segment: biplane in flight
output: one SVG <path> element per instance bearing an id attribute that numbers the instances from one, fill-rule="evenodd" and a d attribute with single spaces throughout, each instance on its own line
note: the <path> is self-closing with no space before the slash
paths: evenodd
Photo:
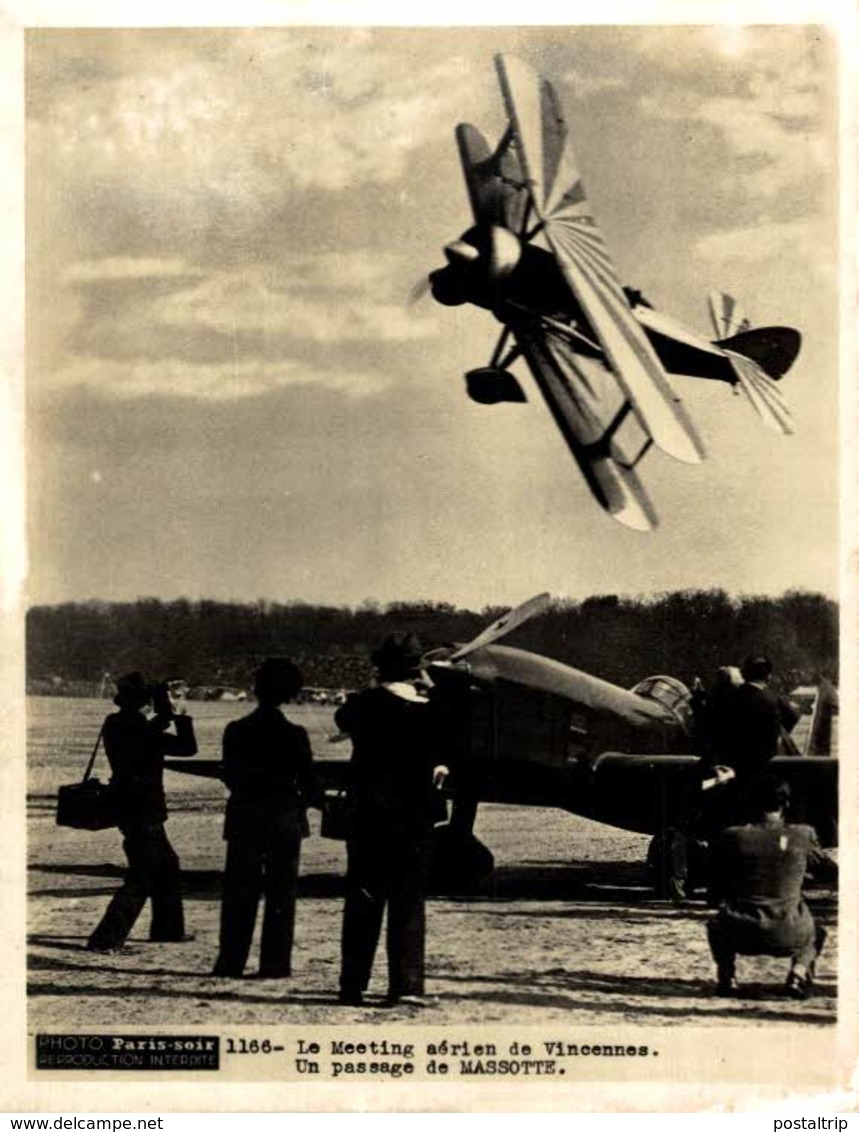
<path id="1" fill-rule="evenodd" d="M 788 370 L 800 350 L 799 332 L 780 326 L 751 329 L 730 296 L 714 292 L 708 302 L 716 340 L 710 341 L 654 309 L 640 293 L 622 286 L 587 198 L 558 97 L 552 85 L 515 56 L 498 55 L 496 64 L 509 125 L 494 151 L 477 128 L 463 123 L 455 129 L 474 225 L 443 249 L 448 263 L 428 276 L 432 296 L 443 305 L 473 304 L 491 311 L 504 326 L 489 364 L 465 374 L 469 397 L 482 404 L 527 400 L 510 367 L 520 358 L 526 362 L 560 431 L 597 502 L 617 520 L 636 530 L 655 528 L 657 516 L 639 477 L 643 461 L 653 446 L 682 462 L 697 463 L 705 456 L 703 447 L 667 373 L 720 381 L 743 390 L 767 426 L 784 433 L 792 432 L 791 416 L 776 383 Z"/>
<path id="2" fill-rule="evenodd" d="M 547 657 L 499 643 L 509 633 L 546 608 L 550 595 L 541 593 L 494 622 L 468 644 L 431 650 L 423 659 L 442 712 L 450 722 L 452 772 L 448 783 L 449 818 L 435 826 L 434 871 L 438 887 L 466 893 L 480 887 L 492 872 L 492 853 L 475 838 L 473 828 L 480 803 L 489 802 L 561 809 L 612 826 L 652 836 L 649 858 L 657 880 L 663 881 L 669 864 L 667 847 L 677 829 L 695 837 L 706 783 L 711 786 L 708 801 L 724 787 L 722 781 L 703 779 L 689 689 L 681 680 L 663 674 L 648 677 L 629 690 Z M 773 759 L 773 770 L 792 784 L 792 815 L 815 826 L 824 845 L 834 844 L 837 836 L 837 759 L 826 755 L 830 745 L 817 742 L 831 713 L 831 697 L 803 748 Z M 326 795 L 347 795 L 351 777 L 348 759 L 314 759 L 314 766 Z M 219 760 L 167 760 L 164 765 L 177 771 L 209 777 L 221 777 Z"/>

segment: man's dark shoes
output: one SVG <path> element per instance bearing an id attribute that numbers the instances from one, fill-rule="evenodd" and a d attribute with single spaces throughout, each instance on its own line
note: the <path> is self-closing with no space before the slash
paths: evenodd
<path id="1" fill-rule="evenodd" d="M 809 998 L 812 993 L 813 982 L 810 975 L 791 970 L 788 974 L 785 986 L 785 993 L 790 997 L 799 1000 L 805 1000 Z"/>
<path id="2" fill-rule="evenodd" d="M 717 981 L 715 991 L 715 995 L 723 997 L 736 997 L 739 991 L 739 987 L 733 970 L 724 969 L 717 972 Z"/>
<path id="3" fill-rule="evenodd" d="M 223 978 L 240 979 L 244 977 L 244 972 L 243 968 L 231 967 L 224 963 L 219 958 L 216 962 L 212 972 L 212 977 Z"/>
<path id="4" fill-rule="evenodd" d="M 186 943 L 195 941 L 197 936 L 193 933 L 185 933 L 180 936 L 161 937 L 151 936 L 149 942 L 156 943 Z"/>
<path id="5" fill-rule="evenodd" d="M 362 1006 L 364 1002 L 363 995 L 359 989 L 349 988 L 341 988 L 338 995 L 338 1001 L 340 1005 L 349 1006 Z"/>
<path id="6" fill-rule="evenodd" d="M 86 950 L 99 954 L 110 955 L 126 950 L 124 942 L 114 943 L 89 940 L 86 945 Z"/>
<path id="7" fill-rule="evenodd" d="M 286 966 L 267 966 L 260 968 L 257 977 L 260 979 L 278 979 L 291 977 L 291 969 Z"/>
<path id="8" fill-rule="evenodd" d="M 394 994 L 389 993 L 384 1002 L 385 1006 L 392 1007 L 400 1005 L 422 1007 L 428 1003 L 425 995 L 412 993 Z"/>

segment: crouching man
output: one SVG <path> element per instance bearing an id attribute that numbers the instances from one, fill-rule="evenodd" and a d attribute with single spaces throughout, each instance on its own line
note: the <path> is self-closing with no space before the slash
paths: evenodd
<path id="1" fill-rule="evenodd" d="M 717 994 L 730 994 L 736 992 L 735 967 L 737 954 L 783 956 L 791 959 L 785 990 L 791 996 L 803 1000 L 811 992 L 815 961 L 823 946 L 825 930 L 815 922 L 801 892 L 806 871 L 826 880 L 837 880 L 837 866 L 822 850 L 812 826 L 786 824 L 785 815 L 790 793 L 787 783 L 766 775 L 757 782 L 750 800 L 755 820 L 746 825 L 726 827 L 713 843 L 710 902 L 720 909 L 707 926 L 711 951 L 717 966 Z"/>

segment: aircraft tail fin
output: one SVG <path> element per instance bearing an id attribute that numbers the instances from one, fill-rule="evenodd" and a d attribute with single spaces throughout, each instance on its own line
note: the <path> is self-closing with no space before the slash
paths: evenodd
<path id="1" fill-rule="evenodd" d="M 720 291 L 712 291 L 708 298 L 708 306 L 715 337 L 719 339 L 729 338 L 737 334 L 751 329 L 751 323 L 746 317 L 739 304 L 731 295 Z"/>
<path id="2" fill-rule="evenodd" d="M 820 683 L 814 705 L 812 719 L 805 747 L 804 754 L 810 756 L 831 756 L 833 752 L 833 716 L 838 714 L 838 695 L 832 684 L 824 678 Z"/>

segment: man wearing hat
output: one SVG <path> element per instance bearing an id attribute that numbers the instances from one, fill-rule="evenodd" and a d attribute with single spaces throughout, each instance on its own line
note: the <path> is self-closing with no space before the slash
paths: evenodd
<path id="1" fill-rule="evenodd" d="M 198 751 L 191 718 L 174 710 L 165 684 L 150 686 L 139 671 L 118 678 L 114 701 L 120 710 L 106 717 L 102 731 L 105 750 L 112 772 L 111 782 L 128 865 L 124 883 L 112 898 L 104 915 L 88 941 L 88 950 L 111 953 L 121 948 L 148 898 L 152 904 L 150 939 L 157 942 L 180 942 L 185 940 L 179 861 L 164 830 L 167 814 L 163 782 L 163 757 L 191 757 Z M 173 724 L 175 734 L 166 730 Z"/>
<path id="2" fill-rule="evenodd" d="M 731 749 L 725 757 L 728 764 L 734 768 L 739 780 L 749 783 L 766 770 L 768 762 L 778 754 L 781 736 L 790 732 L 798 721 L 799 714 L 787 699 L 776 692 L 771 684 L 773 665 L 764 655 L 750 655 L 744 659 L 740 667 L 742 682 L 736 689 L 727 711 L 728 736 L 725 744 Z"/>
<path id="3" fill-rule="evenodd" d="M 348 840 L 347 891 L 343 918 L 340 1002 L 359 1006 L 368 985 L 384 912 L 387 906 L 388 1004 L 419 1001 L 424 992 L 425 894 L 430 861 L 435 793 L 449 772 L 437 756 L 439 741 L 435 709 L 428 695 L 428 683 L 422 668 L 420 641 L 413 635 L 399 633 L 389 637 L 371 657 L 377 671 L 377 685 L 350 696 L 335 716 L 335 723 L 352 738 L 351 791 L 355 806 L 352 832 Z"/>
<path id="4" fill-rule="evenodd" d="M 256 710 L 226 726 L 223 741 L 223 779 L 230 792 L 226 813 L 224 835 L 227 845 L 222 904 L 219 953 L 213 974 L 220 977 L 241 978 L 249 955 L 260 896 L 266 898 L 260 950 L 259 976 L 267 979 L 290 976 L 301 839 L 307 835 L 306 805 L 315 793 L 310 743 L 305 729 L 288 721 L 280 706 L 293 700 L 302 687 L 302 676 L 291 660 L 271 657 L 263 662 L 255 675 Z"/>

